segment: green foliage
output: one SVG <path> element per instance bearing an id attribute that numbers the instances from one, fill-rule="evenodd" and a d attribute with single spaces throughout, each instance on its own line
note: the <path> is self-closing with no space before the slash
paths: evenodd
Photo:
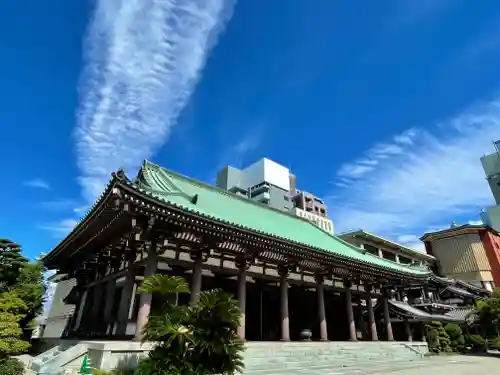
<path id="1" fill-rule="evenodd" d="M 178 374 L 187 375 L 232 374 L 242 371 L 244 345 L 238 340 L 237 331 L 241 315 L 236 301 L 229 294 L 216 290 L 199 293 L 200 297 L 197 303 L 187 306 L 178 306 L 166 300 L 158 311 L 153 311 L 144 330 L 144 340 L 160 342 L 150 353 L 148 357 L 140 362 L 138 373 L 142 375 L 165 375 Z M 175 293 L 189 293 L 187 282 L 183 278 L 157 275 L 144 280 L 139 290 L 140 293 L 158 293 L 164 295 Z"/>
<path id="2" fill-rule="evenodd" d="M 444 328 L 449 337 L 451 350 L 454 352 L 463 353 L 465 352 L 465 338 L 462 329 L 456 324 L 448 323 Z"/>
<path id="3" fill-rule="evenodd" d="M 22 330 L 19 323 L 24 316 L 21 312 L 25 311 L 26 306 L 23 301 L 14 292 L 7 292 L 3 293 L 0 293 L 0 360 L 4 360 L 9 356 L 21 353 L 27 350 L 30 344 L 20 339 L 22 334 Z"/>
<path id="4" fill-rule="evenodd" d="M 479 325 L 481 332 L 482 336 L 487 338 L 490 337 L 498 337 L 500 334 L 500 289 L 496 288 L 491 296 L 487 300 L 478 301 L 475 309 L 474 314 L 476 318 L 475 323 Z"/>
<path id="5" fill-rule="evenodd" d="M 440 322 L 431 322 L 426 325 L 426 332 L 427 340 L 429 347 L 429 351 L 436 353 L 448 353 L 452 351 L 450 338 L 448 334 Z"/>
<path id="6" fill-rule="evenodd" d="M 478 335 L 469 335 L 465 336 L 466 346 L 469 347 L 471 352 L 484 352 L 486 349 L 486 341 L 482 336 Z"/>
<path id="7" fill-rule="evenodd" d="M 15 313 L 25 315 L 20 319 L 19 324 L 23 330 L 29 328 L 29 322 L 33 320 L 42 310 L 44 301 L 43 298 L 46 290 L 43 276 L 44 268 L 42 262 L 29 263 L 28 259 L 21 255 L 22 250 L 20 245 L 6 239 L 0 239 L 0 293 L 5 292 L 12 292 L 24 301 L 24 310 Z"/>
<path id="8" fill-rule="evenodd" d="M 94 369 L 92 373 L 92 375 L 134 375 L 137 373 L 136 370 L 130 369 L 120 369 L 108 370 L 104 370 Z"/>
<path id="9" fill-rule="evenodd" d="M 0 359 L 0 374 L 5 375 L 23 375 L 24 373 L 24 367 L 22 363 L 18 360 L 13 358 L 9 358 L 5 359 Z"/>
<path id="10" fill-rule="evenodd" d="M 21 246 L 8 239 L 0 239 L 0 292 L 4 292 L 13 285 L 15 285 L 21 268 L 29 262 L 25 257 L 21 255 Z"/>
<path id="11" fill-rule="evenodd" d="M 495 338 L 488 340 L 488 344 L 487 345 L 488 349 L 496 350 L 500 350 L 500 337 L 495 337 Z"/>

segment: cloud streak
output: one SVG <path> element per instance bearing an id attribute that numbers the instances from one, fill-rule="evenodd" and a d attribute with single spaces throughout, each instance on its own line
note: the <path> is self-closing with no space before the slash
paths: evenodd
<path id="1" fill-rule="evenodd" d="M 24 185 L 28 187 L 35 188 L 39 189 L 50 190 L 50 184 L 44 180 L 43 180 L 39 178 L 34 178 L 36 179 L 29 180 L 24 182 Z"/>
<path id="2" fill-rule="evenodd" d="M 89 27 L 86 43 L 86 68 L 81 79 L 81 103 L 78 113 L 78 123 L 76 134 L 77 161 L 81 174 L 79 179 L 85 197 L 89 202 L 95 199 L 109 179 L 111 172 L 121 167 L 132 169 L 138 167 L 142 159 L 150 157 L 167 139 L 180 113 L 187 103 L 199 79 L 209 52 L 226 21 L 231 17 L 234 2 L 221 0 L 137 0 L 119 1 L 99 0 L 96 5 L 95 13 Z"/>
<path id="3" fill-rule="evenodd" d="M 79 222 L 78 220 L 72 219 L 64 219 L 58 222 L 55 222 L 40 226 L 40 229 L 45 230 L 51 232 L 54 237 L 58 238 L 62 237 L 66 235 L 74 229 Z"/>
<path id="4" fill-rule="evenodd" d="M 432 228 L 443 228 L 443 223 L 450 222 L 458 217 L 466 217 L 465 222 L 478 216 L 480 208 L 493 203 L 493 199 L 484 175 L 479 158 L 484 154 L 493 152 L 492 141 L 499 137 L 498 132 L 500 128 L 500 101 L 496 101 L 472 109 L 435 127 L 431 131 L 420 128 L 412 128 L 384 143 L 375 145 L 357 159 L 340 167 L 330 201 L 337 228 L 342 231 L 358 227 L 408 243 L 415 244 L 416 238 Z"/>

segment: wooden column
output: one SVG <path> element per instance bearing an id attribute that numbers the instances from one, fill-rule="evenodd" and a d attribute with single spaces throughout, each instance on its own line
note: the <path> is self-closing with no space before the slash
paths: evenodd
<path id="1" fill-rule="evenodd" d="M 378 341 L 378 335 L 376 323 L 374 314 L 372 298 L 372 294 L 373 286 L 370 284 L 365 284 L 366 296 L 366 303 L 368 312 L 370 335 L 372 341 Z"/>
<path id="2" fill-rule="evenodd" d="M 135 286 L 135 274 L 131 269 L 127 274 L 122 290 L 120 299 L 118 315 L 118 320 L 116 332 L 116 335 L 121 336 L 125 336 L 129 318 L 129 312 L 131 305 L 134 290 Z"/>
<path id="3" fill-rule="evenodd" d="M 407 341 L 410 342 L 412 342 L 413 341 L 412 332 L 410 324 L 408 320 L 408 318 L 404 318 L 404 322 L 405 332 L 407 337 Z"/>
<path id="4" fill-rule="evenodd" d="M 191 287 L 190 303 L 193 304 L 198 301 L 202 286 L 202 254 L 201 250 L 191 254 L 191 258 L 194 262 Z"/>
<path id="5" fill-rule="evenodd" d="M 94 334 L 98 333 L 101 329 L 102 317 L 103 309 L 102 302 L 103 298 L 102 298 L 104 290 L 103 283 L 99 282 L 101 283 L 96 284 L 92 287 L 93 291 L 92 306 L 91 313 L 89 319 L 90 323 L 89 325 L 90 333 L 94 333 Z"/>
<path id="6" fill-rule="evenodd" d="M 394 341 L 394 339 L 390 317 L 389 311 L 388 302 L 390 295 L 390 293 L 387 287 L 383 287 L 383 294 L 382 301 L 383 303 L 384 321 L 386 328 L 387 336 L 387 340 L 390 341 Z"/>
<path id="7" fill-rule="evenodd" d="M 73 329 L 75 331 L 79 329 L 80 327 L 83 314 L 86 304 L 88 294 L 88 290 L 89 289 L 85 288 L 82 294 L 82 296 L 80 300 L 76 317 L 75 323 Z"/>
<path id="8" fill-rule="evenodd" d="M 324 278 L 320 275 L 316 275 L 316 287 L 318 299 L 318 313 L 320 329 L 320 341 L 328 341 L 328 335 L 326 315 L 325 311 L 324 292 Z"/>
<path id="9" fill-rule="evenodd" d="M 106 294 L 104 310 L 104 317 L 103 319 L 106 332 L 104 333 L 108 334 L 108 328 L 112 322 L 113 318 L 112 316 L 112 312 L 116 287 L 116 279 L 111 279 L 113 280 L 108 281 L 106 289 Z"/>
<path id="10" fill-rule="evenodd" d="M 349 336 L 351 341 L 357 341 L 356 330 L 353 311 L 352 300 L 352 296 L 351 289 L 350 289 L 352 285 L 351 281 L 347 279 L 344 279 L 344 285 L 346 305 L 346 309 L 348 321 L 349 329 Z"/>
<path id="11" fill-rule="evenodd" d="M 288 304 L 288 283 L 287 279 L 288 275 L 288 268 L 283 266 L 278 268 L 278 272 L 280 276 L 280 304 L 281 326 L 281 341 L 290 341 L 289 313 Z"/>
<path id="12" fill-rule="evenodd" d="M 237 262 L 238 271 L 237 290 L 237 296 L 239 304 L 240 312 L 241 312 L 240 321 L 238 329 L 238 336 L 241 341 L 246 341 L 245 332 L 246 308 L 246 272 L 248 267 L 245 259 L 239 259 Z"/>
<path id="13" fill-rule="evenodd" d="M 134 341 L 142 341 L 143 337 L 143 330 L 149 319 L 150 309 L 151 311 L 152 293 L 141 293 L 139 303 L 139 309 L 137 317 L 135 334 Z M 148 251 L 148 256 L 146 261 L 146 265 L 144 273 L 144 277 L 145 279 L 152 276 L 156 273 L 157 269 L 158 262 L 157 249 L 157 245 L 154 240 Z"/>

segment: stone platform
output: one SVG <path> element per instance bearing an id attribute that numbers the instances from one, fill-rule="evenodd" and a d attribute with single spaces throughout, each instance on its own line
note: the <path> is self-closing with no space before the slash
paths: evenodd
<path id="1" fill-rule="evenodd" d="M 337 369 L 343 372 L 363 366 L 385 368 L 389 369 L 400 364 L 422 363 L 428 350 L 427 344 L 420 342 L 249 342 L 244 354 L 245 366 L 244 374 L 253 375 L 285 374 L 310 372 L 315 370 L 333 373 Z M 47 351 L 33 359 L 30 369 L 41 375 L 57 375 L 62 374 L 64 370 L 79 370 L 84 355 L 88 354 L 93 367 L 101 369 L 128 368 L 133 368 L 137 366 L 138 361 L 150 351 L 155 343 L 141 343 L 130 341 L 83 341 L 64 343 Z"/>

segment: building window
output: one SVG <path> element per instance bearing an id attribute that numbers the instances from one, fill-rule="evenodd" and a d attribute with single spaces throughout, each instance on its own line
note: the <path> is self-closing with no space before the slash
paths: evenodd
<path id="1" fill-rule="evenodd" d="M 384 259 L 387 259 L 392 261 L 396 261 L 396 255 L 394 253 L 386 251 L 383 251 L 383 255 Z"/>
<path id="2" fill-rule="evenodd" d="M 378 248 L 374 246 L 368 244 L 364 244 L 364 248 L 367 252 L 378 256 Z"/>
<path id="3" fill-rule="evenodd" d="M 285 201 L 289 201 L 289 197 L 288 196 L 284 196 L 284 199 Z"/>
<path id="4" fill-rule="evenodd" d="M 403 264 L 411 264 L 412 262 L 412 260 L 408 258 L 401 256 L 399 256 L 400 263 Z"/>

